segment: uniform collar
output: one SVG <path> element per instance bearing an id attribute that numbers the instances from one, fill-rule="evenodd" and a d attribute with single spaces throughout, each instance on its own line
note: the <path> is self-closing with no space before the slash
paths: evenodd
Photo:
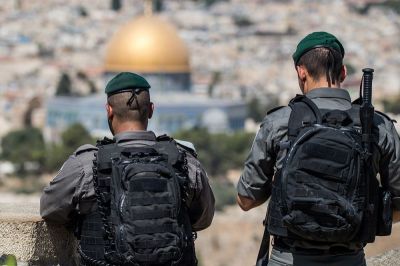
<path id="1" fill-rule="evenodd" d="M 117 143 L 128 141 L 137 140 L 143 140 L 152 141 L 156 141 L 156 137 L 153 131 L 127 131 L 126 132 L 122 132 L 115 135 L 114 138 Z"/>
<path id="2" fill-rule="evenodd" d="M 351 98 L 347 90 L 338 88 L 317 88 L 319 89 L 314 89 L 307 93 L 306 96 L 311 99 L 320 98 L 340 98 L 348 101 L 351 102 Z"/>

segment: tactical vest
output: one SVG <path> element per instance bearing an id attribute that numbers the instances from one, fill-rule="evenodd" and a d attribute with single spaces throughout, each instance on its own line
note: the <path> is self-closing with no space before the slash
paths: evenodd
<path id="1" fill-rule="evenodd" d="M 311 100 L 304 96 L 299 95 L 288 104 L 292 110 L 288 124 L 288 141 L 279 144 L 280 149 L 286 150 L 286 156 L 282 167 L 276 174 L 273 184 L 271 198 L 268 209 L 267 223 L 270 234 L 284 239 L 286 244 L 293 247 L 302 241 L 306 241 L 327 246 L 337 243 L 364 243 L 373 242 L 376 234 L 377 222 L 379 184 L 376 178 L 371 172 L 371 166 L 365 164 L 368 155 L 362 147 L 361 134 L 361 125 L 359 115 L 359 105 L 353 104 L 352 108 L 344 111 L 319 109 Z"/>
<path id="2" fill-rule="evenodd" d="M 122 147 L 111 141 L 104 141 L 98 142 L 98 151 L 93 168 L 94 182 L 97 199 L 97 210 L 83 218 L 81 227 L 79 251 L 83 265 L 132 265 L 137 266 L 146 265 L 196 265 L 197 261 L 194 253 L 194 240 L 185 200 L 188 184 L 188 172 L 186 154 L 178 149 L 174 140 L 163 135 L 154 145 L 142 147 Z"/>

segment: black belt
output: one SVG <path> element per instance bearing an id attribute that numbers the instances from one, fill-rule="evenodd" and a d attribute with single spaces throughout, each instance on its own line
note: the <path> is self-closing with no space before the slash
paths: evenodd
<path id="1" fill-rule="evenodd" d="M 287 243 L 288 240 L 283 239 L 279 237 L 274 236 L 273 243 L 273 247 L 277 250 L 282 252 L 286 252 L 293 253 L 300 255 L 335 255 L 350 254 L 354 254 L 360 251 L 362 249 L 351 249 L 344 247 L 338 246 L 334 246 L 328 249 L 321 249 L 309 248 L 295 247 L 289 246 Z"/>

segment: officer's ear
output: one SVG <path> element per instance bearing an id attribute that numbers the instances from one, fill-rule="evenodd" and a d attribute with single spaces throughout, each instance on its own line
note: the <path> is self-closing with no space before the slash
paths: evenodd
<path id="1" fill-rule="evenodd" d="M 113 117 L 113 110 L 112 106 L 107 103 L 106 105 L 107 117 L 108 119 L 112 119 Z"/>
<path id="2" fill-rule="evenodd" d="M 155 103 L 151 102 L 150 101 L 149 106 L 148 119 L 151 119 L 153 115 L 154 111 L 154 104 Z"/>
<path id="3" fill-rule="evenodd" d="M 307 78 L 308 73 L 305 67 L 303 66 L 296 66 L 296 70 L 298 75 L 299 81 L 305 82 Z"/>
<path id="4" fill-rule="evenodd" d="M 347 76 L 347 67 L 344 65 L 343 64 L 341 68 L 340 79 L 340 83 L 342 83 L 345 79 Z"/>

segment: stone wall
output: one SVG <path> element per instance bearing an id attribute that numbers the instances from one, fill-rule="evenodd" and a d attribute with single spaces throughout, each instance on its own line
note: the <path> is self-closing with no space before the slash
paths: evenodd
<path id="1" fill-rule="evenodd" d="M 41 218 L 39 214 L 39 205 L 38 201 L 25 202 L 21 201 L 15 202 L 5 202 L 0 198 L 0 256 L 4 254 L 11 254 L 15 255 L 18 261 L 18 266 L 32 265 L 49 266 L 57 265 L 64 266 L 71 266 L 78 265 L 76 253 L 76 241 L 73 235 L 61 226 L 46 224 Z M 400 223 L 394 224 L 392 236 L 386 237 L 377 237 L 376 242 L 367 246 L 366 251 L 368 266 L 400 266 Z M 203 247 L 208 246 L 213 246 L 215 239 L 208 237 L 209 233 L 215 237 L 220 238 L 223 242 L 223 231 L 229 231 L 226 226 L 231 223 L 215 219 L 211 229 L 203 232 L 197 242 L 198 249 L 202 254 L 201 250 L 211 252 Z M 211 261 L 203 260 L 204 266 L 213 266 L 220 265 L 213 260 Z M 244 229 L 243 225 L 233 224 L 232 226 L 236 228 L 240 227 Z M 220 230 L 219 223 L 223 224 L 225 230 Z M 217 253 L 226 253 L 222 248 Z M 246 249 L 240 256 L 246 256 Z M 235 213 L 235 217 L 240 216 Z M 219 259 L 213 256 L 215 260 Z M 255 260 L 252 257 L 250 261 Z"/>
<path id="2" fill-rule="evenodd" d="M 400 265 L 400 250 L 391 250 L 387 252 L 385 252 L 385 253 L 368 259 L 367 261 L 367 265 L 370 266 L 396 266 Z"/>
<path id="3" fill-rule="evenodd" d="M 45 223 L 39 215 L 38 209 L 38 204 L 17 204 L 13 203 L 7 204 L 2 203 L 0 207 L 0 255 L 5 254 L 11 254 L 15 255 L 18 261 L 18 265 L 51 265 L 70 266 L 77 265 L 76 250 L 76 242 L 73 235 L 62 226 L 50 225 Z"/>

